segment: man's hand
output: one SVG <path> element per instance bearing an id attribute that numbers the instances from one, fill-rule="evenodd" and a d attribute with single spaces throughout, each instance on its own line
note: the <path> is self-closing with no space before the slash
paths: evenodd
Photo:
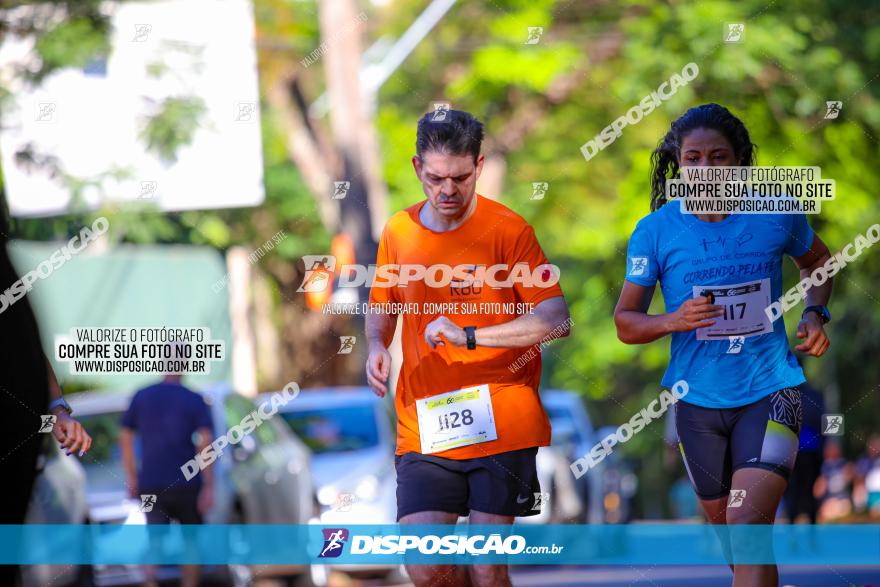
<path id="1" fill-rule="evenodd" d="M 212 485 L 205 483 L 199 491 L 197 506 L 199 511 L 202 515 L 206 515 L 212 507 L 214 502 L 213 491 Z"/>
<path id="2" fill-rule="evenodd" d="M 78 453 L 81 457 L 89 450 L 92 440 L 90 436 L 79 422 L 71 417 L 65 409 L 58 407 L 53 412 L 56 417 L 56 421 L 52 431 L 56 439 L 67 454 Z"/>
<path id="3" fill-rule="evenodd" d="M 818 357 L 823 355 L 830 346 L 830 342 L 826 334 L 821 320 L 815 312 L 807 312 L 798 325 L 797 333 L 797 337 L 805 340 L 794 348 L 800 351 L 812 356 Z"/>
<path id="4" fill-rule="evenodd" d="M 424 337 L 431 349 L 435 349 L 439 346 L 444 346 L 446 341 L 456 346 L 460 347 L 465 346 L 467 341 L 466 334 L 463 329 L 459 327 L 450 320 L 444 316 L 439 316 L 427 325 L 424 333 Z"/>
<path id="5" fill-rule="evenodd" d="M 384 397 L 386 390 L 391 364 L 391 356 L 385 346 L 378 342 L 371 342 L 369 346 L 369 352 L 366 367 L 368 384 L 376 395 L 380 397 Z"/>
<path id="6" fill-rule="evenodd" d="M 723 309 L 719 306 L 711 304 L 709 296 L 702 296 L 695 298 L 686 300 L 675 312 L 667 315 L 667 325 L 670 332 L 685 332 L 692 331 L 699 328 L 711 326 L 715 324 L 715 318 L 723 314 Z"/>

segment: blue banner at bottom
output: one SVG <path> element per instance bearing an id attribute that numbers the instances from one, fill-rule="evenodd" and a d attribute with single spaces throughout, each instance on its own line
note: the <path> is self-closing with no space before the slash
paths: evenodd
<path id="1" fill-rule="evenodd" d="M 442 563 L 446 564 L 579 565 L 724 565 L 728 564 L 843 565 L 880 565 L 880 525 L 749 525 L 649 524 L 613 525 L 369 525 L 329 526 L 317 525 L 203 525 L 199 526 L 87 525 L 0 525 L 0 564 L 328 564 L 353 565 Z"/>

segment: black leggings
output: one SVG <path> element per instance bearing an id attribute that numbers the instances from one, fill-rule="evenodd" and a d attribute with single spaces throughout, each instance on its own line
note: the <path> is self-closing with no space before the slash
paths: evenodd
<path id="1" fill-rule="evenodd" d="M 795 462 L 799 444 L 799 434 L 802 418 L 801 393 L 800 388 L 783 388 L 749 405 L 732 408 L 706 408 L 680 401 L 675 404 L 675 420 L 680 441 L 679 445 L 690 480 L 699 498 L 705 500 L 717 499 L 729 495 L 733 472 L 741 468 L 752 467 L 773 471 L 787 479 Z"/>

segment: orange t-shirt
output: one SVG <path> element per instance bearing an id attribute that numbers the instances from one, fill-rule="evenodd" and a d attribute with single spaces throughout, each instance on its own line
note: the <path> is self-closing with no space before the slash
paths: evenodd
<path id="1" fill-rule="evenodd" d="M 405 312 L 401 315 L 403 363 L 397 384 L 395 401 L 398 425 L 396 454 L 421 451 L 416 400 L 475 385 L 488 384 L 498 438 L 431 454 L 452 459 L 475 458 L 530 447 L 550 445 L 550 424 L 539 399 L 538 388 L 541 370 L 540 354 L 518 368 L 510 369 L 528 348 L 457 347 L 449 343 L 432 350 L 424 339 L 424 328 L 441 313 L 425 314 L 426 305 L 459 302 L 461 310 L 458 314 L 443 312 L 457 326 L 485 327 L 514 320 L 518 315 L 511 313 L 463 313 L 465 303 L 471 310 L 487 303 L 501 303 L 508 310 L 563 295 L 558 283 L 549 287 L 527 286 L 514 279 L 512 286 L 494 289 L 484 283 L 482 287 L 461 288 L 461 282 L 433 288 L 422 279 L 409 281 L 406 286 L 371 287 L 370 303 L 416 304 L 421 313 Z M 522 217 L 495 201 L 476 195 L 477 205 L 473 215 L 455 230 L 437 233 L 422 225 L 418 215 L 425 201 L 394 214 L 384 228 L 379 246 L 376 264 L 420 264 L 426 267 L 437 264 L 479 266 L 526 263 L 531 271 L 548 263 L 532 228 Z M 508 274 L 499 272 L 495 277 L 504 281 Z"/>

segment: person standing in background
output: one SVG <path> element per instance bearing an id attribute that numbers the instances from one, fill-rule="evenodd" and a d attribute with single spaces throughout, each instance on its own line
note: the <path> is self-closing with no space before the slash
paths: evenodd
<path id="1" fill-rule="evenodd" d="M 185 479 L 180 467 L 210 443 L 213 436 L 213 428 L 210 410 L 202 397 L 181 384 L 182 374 L 166 374 L 162 382 L 142 389 L 136 393 L 122 419 L 120 442 L 130 497 L 140 501 L 148 499 L 155 505 L 146 513 L 147 524 L 169 524 L 173 519 L 182 524 L 203 524 L 203 515 L 213 506 L 213 473 L 211 467 L 206 468 L 189 480 Z M 195 565 L 182 565 L 182 587 L 196 587 L 199 582 L 199 567 Z M 139 470 L 135 461 L 134 441 L 136 433 L 141 439 L 141 458 Z M 155 586 L 155 567 L 146 566 L 147 585 Z"/>
<path id="2" fill-rule="evenodd" d="M 806 383 L 802 388 L 802 398 L 803 420 L 799 440 L 799 449 L 786 492 L 782 498 L 786 514 L 791 523 L 795 522 L 799 515 L 803 514 L 807 516 L 810 524 L 816 524 L 819 510 L 819 503 L 814 494 L 814 487 L 822 469 L 825 438 L 821 433 L 822 415 L 825 411 L 824 399 L 821 393 Z"/>
<path id="3" fill-rule="evenodd" d="M 870 435 L 867 441 L 865 454 L 857 460 L 855 468 L 855 482 L 853 492 L 853 501 L 857 511 L 866 511 L 873 517 L 880 517 L 880 434 L 875 432 Z"/>

